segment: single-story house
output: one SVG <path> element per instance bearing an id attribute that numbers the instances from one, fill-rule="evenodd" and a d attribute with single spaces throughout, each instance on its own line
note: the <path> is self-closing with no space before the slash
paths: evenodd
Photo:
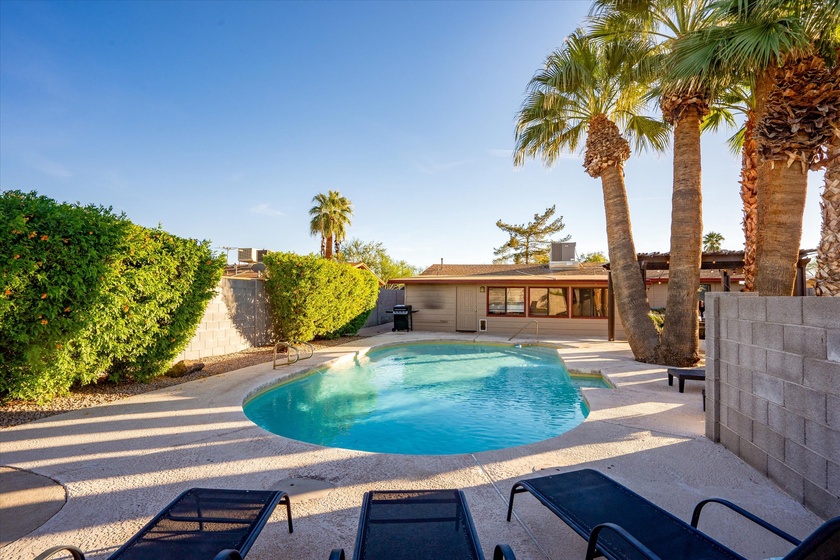
<path id="1" fill-rule="evenodd" d="M 535 334 L 538 327 L 540 335 L 608 338 L 608 272 L 602 264 L 572 262 L 559 267 L 546 264 L 432 265 L 418 276 L 393 280 L 405 285 L 405 303 L 413 307 L 413 330 L 445 332 L 485 332 L 496 335 L 509 336 L 521 331 L 525 334 Z M 624 339 L 624 332 L 620 321 L 615 321 L 616 338 Z"/>
<path id="2" fill-rule="evenodd" d="M 587 337 L 624 340 L 626 336 L 611 295 L 609 264 L 583 263 L 562 259 L 548 264 L 432 265 L 418 276 L 392 280 L 405 285 L 405 303 L 413 307 L 413 326 L 415 330 L 446 332 L 482 332 L 509 337 L 519 332 L 534 334 L 538 327 L 540 335 Z M 743 287 L 743 252 L 737 251 L 706 252 L 702 257 L 699 300 L 703 299 L 704 291 L 741 291 Z M 651 308 L 665 307 L 667 302 L 668 269 L 670 257 L 668 253 L 650 253 L 637 255 Z M 812 250 L 802 250 L 798 264 L 797 295 L 805 294 L 804 271 Z"/>

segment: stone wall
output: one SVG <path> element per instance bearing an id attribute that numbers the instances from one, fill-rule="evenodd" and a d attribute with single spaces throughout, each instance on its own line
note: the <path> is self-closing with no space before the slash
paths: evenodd
<path id="1" fill-rule="evenodd" d="M 721 443 L 820 516 L 831 517 L 840 515 L 840 298 L 818 297 L 759 297 L 754 294 L 706 293 L 706 387 L 707 401 L 706 436 Z"/>
<path id="2" fill-rule="evenodd" d="M 193 338 L 186 348 L 175 360 L 198 360 L 206 357 L 236 352 L 252 347 L 268 345 L 271 340 L 269 308 L 263 280 L 250 278 L 222 278 L 216 295 L 210 302 Z"/>
<path id="3" fill-rule="evenodd" d="M 217 294 L 209 303 L 193 338 L 184 351 L 177 356 L 175 361 L 186 360 L 199 360 L 206 357 L 231 353 L 254 347 L 270 345 L 272 339 L 270 310 L 263 279 L 222 277 Z M 404 290 L 390 290 L 380 289 L 377 305 L 364 326 L 373 326 L 393 321 L 393 316 L 385 312 L 392 310 L 394 305 L 404 301 Z"/>

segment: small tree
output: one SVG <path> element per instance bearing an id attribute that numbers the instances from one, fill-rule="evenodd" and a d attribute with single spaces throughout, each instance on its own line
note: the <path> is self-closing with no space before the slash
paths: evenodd
<path id="1" fill-rule="evenodd" d="M 339 261 L 351 263 L 358 262 L 363 262 L 384 282 L 390 287 L 390 279 L 414 276 L 420 272 L 420 268 L 409 265 L 405 260 L 396 261 L 389 255 L 381 242 L 365 242 L 357 238 L 352 238 L 344 244 L 343 250 L 338 256 Z"/>
<path id="2" fill-rule="evenodd" d="M 565 226 L 562 220 L 562 216 L 549 222 L 550 218 L 554 215 L 557 206 L 553 205 L 542 214 L 534 214 L 534 221 L 527 224 L 511 225 L 498 220 L 495 225 L 510 235 L 510 239 L 502 246 L 493 250 L 496 256 L 495 263 L 503 263 L 511 260 L 515 263 L 543 263 L 548 262 L 551 240 L 545 239 L 550 235 L 563 230 Z M 572 236 L 566 236 L 558 241 L 568 241 Z"/>
<path id="3" fill-rule="evenodd" d="M 585 263 L 605 263 L 609 261 L 602 251 L 598 251 L 596 252 L 584 253 L 579 257 L 579 261 Z"/>
<path id="4" fill-rule="evenodd" d="M 703 252 L 716 252 L 721 251 L 721 244 L 725 239 L 720 233 L 716 232 L 710 232 L 705 234 L 703 238 Z"/>

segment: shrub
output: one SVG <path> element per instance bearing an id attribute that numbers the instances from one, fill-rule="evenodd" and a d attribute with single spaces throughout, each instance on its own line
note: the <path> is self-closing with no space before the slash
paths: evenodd
<path id="1" fill-rule="evenodd" d="M 106 208 L 59 203 L 33 192 L 6 191 L 0 197 L 0 262 L 3 270 L 0 285 L 0 399 L 19 398 L 46 401 L 75 385 L 89 383 L 104 373 L 114 380 L 129 375 L 142 381 L 164 372 L 173 358 L 188 343 L 215 288 L 224 265 L 224 258 L 213 256 L 208 243 L 179 238 L 157 229 L 144 229 Z"/>
<path id="2" fill-rule="evenodd" d="M 327 338 L 357 333 L 375 307 L 378 295 L 378 283 L 375 277 L 367 271 L 357 269 L 347 264 L 340 263 L 313 255 L 302 256 L 291 253 L 270 253 L 263 259 L 266 266 L 266 290 L 272 309 L 273 334 L 277 340 L 296 341 L 309 341 L 317 337 Z"/>

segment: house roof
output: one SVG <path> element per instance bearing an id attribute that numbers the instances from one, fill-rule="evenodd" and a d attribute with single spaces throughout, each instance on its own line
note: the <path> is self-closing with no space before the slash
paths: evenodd
<path id="1" fill-rule="evenodd" d="M 494 264 L 472 265 L 455 264 L 433 265 L 429 267 L 418 276 L 392 280 L 396 283 L 415 284 L 470 283 L 509 282 L 555 282 L 559 280 L 568 281 L 571 277 L 576 281 L 586 282 L 591 281 L 606 282 L 608 273 L 600 263 L 581 263 L 578 267 L 565 269 L 551 270 L 547 264 Z"/>
<path id="2" fill-rule="evenodd" d="M 365 270 L 369 272 L 374 275 L 377 280 L 380 287 L 384 287 L 387 283 L 385 282 L 363 262 L 351 262 L 347 264 L 349 264 L 355 268 L 362 270 Z"/>

